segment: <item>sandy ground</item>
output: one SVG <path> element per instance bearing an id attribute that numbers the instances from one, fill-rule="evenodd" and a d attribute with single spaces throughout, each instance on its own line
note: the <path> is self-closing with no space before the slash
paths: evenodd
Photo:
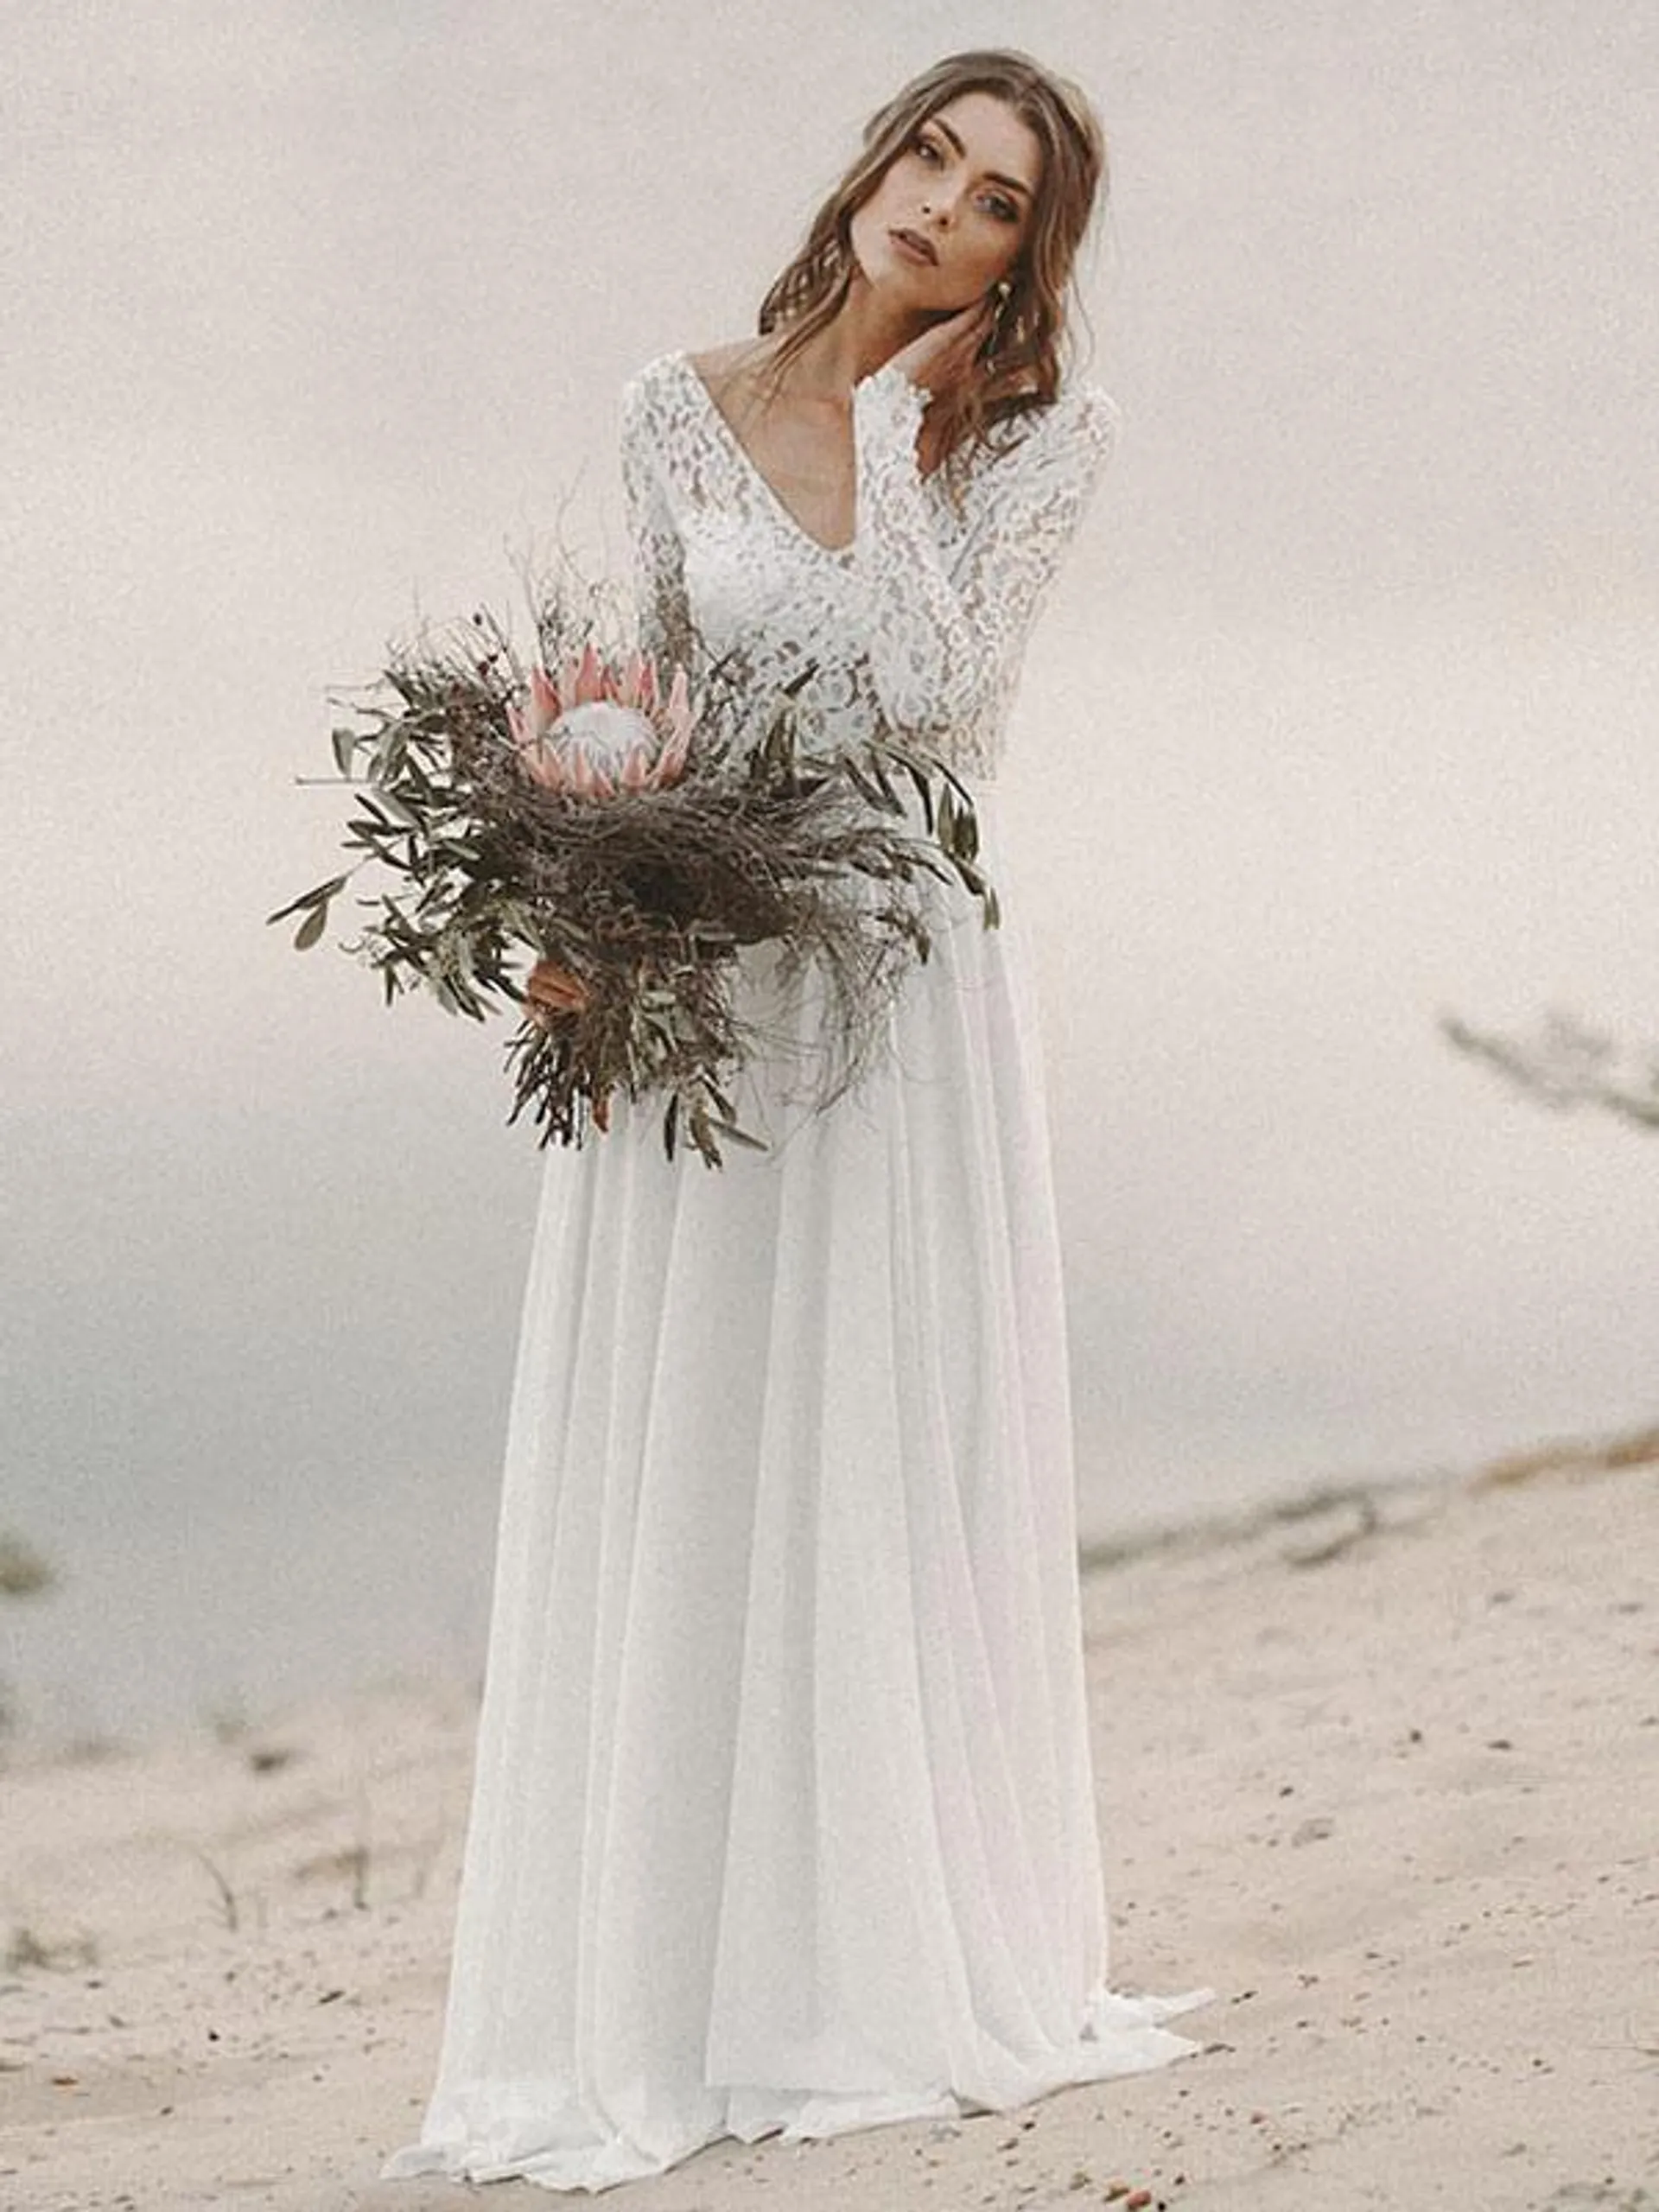
<path id="1" fill-rule="evenodd" d="M 1392 1492 L 1182 1541 L 1096 1568 L 1085 1583 L 1097 1765 L 1120 1986 L 1170 1991 L 1210 1983 L 1217 2002 L 1182 2024 L 1205 2050 L 1158 2075 L 1059 2094 L 1019 2114 L 881 2130 L 827 2145 L 714 2147 L 668 2176 L 607 2196 L 632 2212 L 806 2211 L 1164 2204 L 1172 2211 L 1427 2206 L 1478 2212 L 1659 2209 L 1659 1469 L 1616 1455 L 1507 1469 L 1507 1478 Z M 0 2205 L 22 2212 L 248 2207 L 248 2212 L 497 2212 L 557 2201 L 522 2183 L 475 2190 L 374 2179 L 380 2156 L 415 2132 L 434 2060 L 467 1783 L 474 1688 L 422 1685 L 370 1692 L 223 1743 L 208 1737 L 127 1756 L 14 1767 L 0 1777 Z"/>

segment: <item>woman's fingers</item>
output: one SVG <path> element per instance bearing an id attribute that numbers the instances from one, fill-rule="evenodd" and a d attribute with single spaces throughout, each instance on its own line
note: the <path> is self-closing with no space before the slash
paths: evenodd
<path id="1" fill-rule="evenodd" d="M 989 296 L 972 302 L 935 325 L 891 357 L 913 382 L 933 395 L 952 383 L 972 373 L 979 348 L 993 326 L 995 306 Z"/>
<path id="2" fill-rule="evenodd" d="M 587 1006 L 590 996 L 586 985 L 571 971 L 554 963 L 542 961 L 534 965 L 525 982 L 525 995 L 534 1007 L 555 1013 L 581 1013 Z"/>

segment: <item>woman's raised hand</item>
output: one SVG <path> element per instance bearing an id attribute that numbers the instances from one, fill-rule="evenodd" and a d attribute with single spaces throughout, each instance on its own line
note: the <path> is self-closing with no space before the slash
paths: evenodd
<path id="1" fill-rule="evenodd" d="M 543 959 L 534 965 L 525 980 L 525 995 L 531 1020 L 544 1020 L 554 1014 L 580 1014 L 588 1003 L 589 994 L 585 985 L 571 970 Z"/>
<path id="2" fill-rule="evenodd" d="M 891 356 L 888 365 L 898 365 L 912 382 L 934 397 L 957 383 L 968 382 L 976 372 L 979 352 L 995 326 L 997 303 L 994 294 L 988 294 L 928 328 Z"/>

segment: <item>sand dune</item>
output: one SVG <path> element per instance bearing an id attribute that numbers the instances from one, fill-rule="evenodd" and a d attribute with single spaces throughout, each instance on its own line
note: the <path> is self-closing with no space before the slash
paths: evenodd
<path id="1" fill-rule="evenodd" d="M 793 2211 L 1160 2204 L 1205 2212 L 1429 2205 L 1471 2212 L 1648 2212 L 1659 2204 L 1659 1471 L 1572 1454 L 1496 1471 L 1504 1479 L 1388 1492 L 1149 1548 L 1089 1575 L 1086 1604 L 1103 1829 L 1113 1894 L 1116 1980 L 1125 1987 L 1215 1986 L 1216 2004 L 1184 2024 L 1207 2048 L 1164 2074 L 1061 2094 L 1024 2113 L 810 2145 L 720 2148 L 607 2200 L 653 2212 L 786 2204 Z M 6 1773 L 0 1885 L 0 2203 L 18 2211 L 416 2212 L 555 2201 L 519 2183 L 480 2191 L 373 2179 L 380 2156 L 411 2133 L 435 2055 L 476 1704 L 466 1684 L 382 1688 L 300 1713 L 231 1743 L 204 1738 L 99 1761 L 29 1764 Z"/>

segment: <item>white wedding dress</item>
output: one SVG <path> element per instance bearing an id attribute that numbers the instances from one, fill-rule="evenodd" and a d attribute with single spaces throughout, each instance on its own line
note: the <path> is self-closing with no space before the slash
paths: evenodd
<path id="1" fill-rule="evenodd" d="M 622 454 L 647 643 L 716 655 L 739 650 L 763 688 L 814 669 L 802 697 L 833 740 L 889 725 L 945 754 L 970 782 L 1006 921 L 991 931 L 959 893 L 895 1008 L 891 1052 L 859 1091 L 815 1119 L 793 1111 L 763 1068 L 740 1096 L 740 1119 L 773 1141 L 712 1172 L 690 1151 L 667 1160 L 656 1109 L 623 1110 L 607 1135 L 548 1157 L 512 1406 L 486 1678 L 441 2065 L 419 2140 L 383 2170 L 593 2190 L 664 2169 L 716 2137 L 821 2136 L 890 2120 L 1020 2106 L 1063 2084 L 1153 2069 L 1196 2047 L 1160 2024 L 1207 1993 L 1164 1999 L 1111 1994 L 1083 1675 L 1064 1315 L 1036 1022 L 1024 976 L 1019 893 L 1000 871 L 993 775 L 1027 631 L 1110 447 L 1111 403 L 1084 386 L 1021 424 L 1017 446 L 977 461 L 960 509 L 916 461 L 923 397 L 892 365 L 856 387 L 857 537 L 842 550 L 810 537 L 760 476 L 683 353 L 653 362 L 626 390 Z"/>

